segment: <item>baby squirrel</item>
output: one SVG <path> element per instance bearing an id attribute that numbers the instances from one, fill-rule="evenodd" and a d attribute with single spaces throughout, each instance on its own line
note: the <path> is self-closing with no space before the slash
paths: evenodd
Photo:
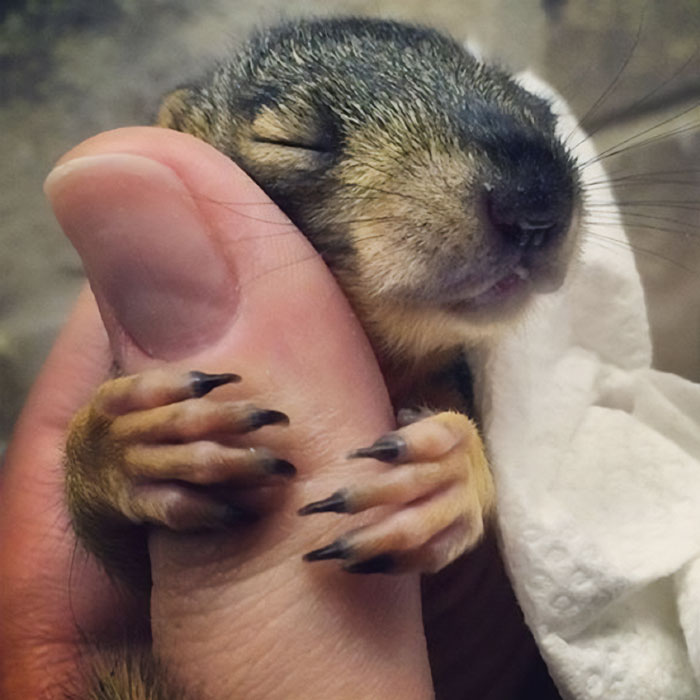
<path id="1" fill-rule="evenodd" d="M 577 246 L 582 195 L 576 165 L 555 133 L 555 119 L 546 101 L 527 92 L 503 71 L 481 64 L 456 42 L 431 29 L 375 19 L 342 18 L 290 22 L 255 35 L 245 47 L 195 85 L 180 88 L 164 100 L 157 124 L 198 136 L 238 163 L 301 229 L 334 272 L 372 342 L 395 406 L 419 409 L 402 413 L 404 426 L 354 454 L 391 463 L 416 464 L 401 486 L 412 499 L 429 496 L 415 541 L 388 536 L 376 542 L 369 526 L 305 555 L 308 561 L 337 558 L 352 572 L 438 571 L 477 544 L 493 499 L 491 478 L 472 416 L 472 389 L 466 351 L 514 323 L 533 296 L 561 286 Z M 184 377 L 163 370 L 108 381 L 72 424 L 67 450 L 67 495 L 76 530 L 87 546 L 112 570 L 137 584 L 149 582 L 144 523 L 184 530 L 216 527 L 222 510 L 213 493 L 210 512 L 201 506 L 201 488 L 196 491 L 198 520 L 191 515 L 185 494 L 175 514 L 154 499 L 131 502 L 124 498 L 123 453 L 118 425 L 132 410 L 175 402 L 203 395 L 235 377 L 194 372 Z M 353 513 L 384 502 L 379 478 L 360 493 L 345 488 L 301 510 L 303 514 L 331 511 Z M 250 414 L 242 405 L 228 429 L 241 433 L 285 419 L 273 410 Z M 228 468 L 284 472 L 285 463 L 266 457 L 251 465 L 232 461 Z M 442 472 L 418 488 L 418 470 L 423 461 L 441 462 Z M 93 697 L 131 697 L 111 675 L 109 696 L 104 681 Z M 144 698 L 172 697 L 154 681 L 143 693 Z M 437 448 L 446 427 L 464 440 Z M 221 429 L 215 413 L 222 404 L 212 402 L 210 423 Z M 145 463 L 140 476 L 150 476 Z"/>

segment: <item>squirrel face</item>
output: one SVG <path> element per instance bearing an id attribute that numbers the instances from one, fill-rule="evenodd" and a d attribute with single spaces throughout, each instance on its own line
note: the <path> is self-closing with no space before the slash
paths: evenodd
<path id="1" fill-rule="evenodd" d="M 333 19 L 286 24 L 256 36 L 241 53 L 219 67 L 200 84 L 174 92 L 164 103 L 158 123 L 195 134 L 215 146 L 245 169 L 302 230 L 328 262 L 379 348 L 416 355 L 452 341 L 456 334 L 485 335 L 520 312 L 534 292 L 556 289 L 562 282 L 576 246 L 581 194 L 575 163 L 555 134 L 555 120 L 546 102 L 522 89 L 505 72 L 482 65 L 457 43 L 432 30 L 379 20 Z"/>

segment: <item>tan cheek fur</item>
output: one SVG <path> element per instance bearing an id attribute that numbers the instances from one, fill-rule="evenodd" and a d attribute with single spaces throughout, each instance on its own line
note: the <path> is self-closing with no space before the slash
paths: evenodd
<path id="1" fill-rule="evenodd" d="M 346 162 L 340 170 L 339 176 L 344 186 L 337 207 L 342 211 L 341 220 L 349 221 L 348 232 L 358 259 L 364 285 L 369 296 L 399 294 L 402 290 L 430 282 L 435 272 L 435 258 L 449 253 L 467 260 L 484 254 L 483 228 L 477 216 L 471 216 L 468 201 L 470 182 L 474 167 L 467 155 L 459 151 L 453 153 L 420 151 L 413 155 L 395 155 L 388 151 L 369 152 L 359 135 L 359 147 L 351 145 Z"/>

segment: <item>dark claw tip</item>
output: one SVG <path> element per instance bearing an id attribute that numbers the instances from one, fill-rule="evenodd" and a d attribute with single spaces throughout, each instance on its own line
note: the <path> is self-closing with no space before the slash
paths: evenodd
<path id="1" fill-rule="evenodd" d="M 241 381 L 241 376 L 232 373 L 210 374 L 197 371 L 193 371 L 189 373 L 190 387 L 193 396 L 197 398 L 204 396 L 217 387 L 223 385 L 230 383 L 235 383 Z"/>
<path id="2" fill-rule="evenodd" d="M 318 513 L 330 512 L 343 513 L 348 513 L 348 506 L 345 494 L 341 491 L 337 491 L 329 497 L 325 499 L 310 503 L 298 510 L 298 515 L 303 516 Z"/>
<path id="3" fill-rule="evenodd" d="M 348 573 L 359 574 L 386 573 L 391 572 L 395 567 L 396 563 L 394 557 L 390 554 L 381 554 L 371 558 L 343 567 Z"/>
<path id="4" fill-rule="evenodd" d="M 267 472 L 274 475 L 278 475 L 291 478 L 297 474 L 297 470 L 295 466 L 286 460 L 274 458 L 265 461 L 264 467 Z"/>
<path id="5" fill-rule="evenodd" d="M 303 556 L 303 560 L 309 562 L 331 559 L 344 559 L 350 557 L 350 550 L 347 544 L 342 540 L 337 540 L 326 546 L 307 553 Z"/>
<path id="6" fill-rule="evenodd" d="M 252 412 L 248 418 L 249 425 L 251 430 L 255 430 L 264 426 L 275 424 L 289 425 L 289 419 L 287 415 L 280 411 L 264 409 L 259 409 Z"/>
<path id="7" fill-rule="evenodd" d="M 405 440 L 396 433 L 383 436 L 370 446 L 364 448 L 360 448 L 349 453 L 347 457 L 351 459 L 358 458 L 370 458 L 386 462 L 396 462 L 405 455 L 407 447 Z"/>

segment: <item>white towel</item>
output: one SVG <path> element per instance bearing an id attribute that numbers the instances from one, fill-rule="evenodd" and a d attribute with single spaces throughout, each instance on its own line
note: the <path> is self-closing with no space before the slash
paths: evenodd
<path id="1" fill-rule="evenodd" d="M 700 696 L 700 385 L 651 369 L 651 346 L 641 283 L 621 225 L 606 214 L 606 225 L 590 224 L 580 259 L 563 290 L 541 298 L 524 324 L 501 341 L 489 358 L 485 428 L 497 484 L 499 522 L 506 561 L 521 605 L 554 679 L 565 698 L 620 700 L 698 700 Z M 576 125 L 563 103 L 547 86 L 530 75 L 520 78 L 528 89 L 556 98 L 563 135 L 571 134 Z M 576 132 L 568 142 L 582 142 L 576 153 L 581 163 L 595 156 L 591 143 Z M 584 182 L 600 181 L 604 170 L 596 163 L 584 168 Z M 591 197 L 612 202 L 612 191 L 606 188 L 591 190 Z"/>

